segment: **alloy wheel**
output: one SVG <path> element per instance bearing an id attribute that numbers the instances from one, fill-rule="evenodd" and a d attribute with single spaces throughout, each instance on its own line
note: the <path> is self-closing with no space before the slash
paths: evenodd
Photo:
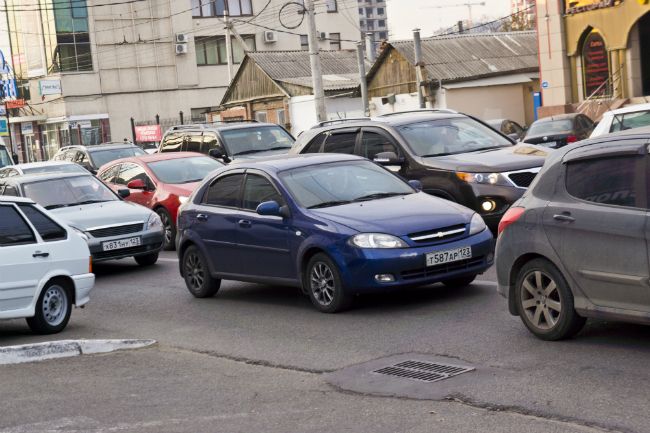
<path id="1" fill-rule="evenodd" d="M 553 328 L 558 322 L 562 309 L 562 304 L 559 291 L 556 283 L 551 276 L 544 272 L 539 270 L 535 270 L 528 273 L 523 280 L 521 287 L 521 305 L 527 318 L 532 325 L 541 330 L 548 330 Z"/>
<path id="2" fill-rule="evenodd" d="M 205 278 L 202 261 L 201 260 L 196 253 L 191 253 L 187 255 L 185 263 L 185 273 L 188 277 L 189 282 L 193 289 L 200 290 L 203 286 Z"/>
<path id="3" fill-rule="evenodd" d="M 335 282 L 334 275 L 330 267 L 326 263 L 320 262 L 316 262 L 312 268 L 310 276 L 310 287 L 315 298 L 318 303 L 324 306 L 330 305 L 334 299 L 335 295 Z"/>
<path id="4" fill-rule="evenodd" d="M 42 311 L 44 319 L 48 325 L 55 327 L 61 324 L 65 320 L 68 307 L 68 298 L 64 288 L 58 285 L 51 285 L 46 291 L 43 298 L 42 307 Z"/>

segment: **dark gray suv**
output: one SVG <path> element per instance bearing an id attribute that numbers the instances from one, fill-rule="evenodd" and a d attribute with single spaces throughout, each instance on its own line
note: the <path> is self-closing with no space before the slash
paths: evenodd
<path id="1" fill-rule="evenodd" d="M 541 339 L 556 340 L 569 337 L 580 331 L 587 318 L 604 318 L 650 324 L 650 272 L 648 246 L 650 242 L 648 187 L 650 179 L 650 129 L 605 136 L 575 144 L 554 152 L 524 196 L 510 208 L 501 221 L 496 251 L 496 262 L 499 293 L 506 297 L 511 314 L 519 316 L 530 331 Z"/>

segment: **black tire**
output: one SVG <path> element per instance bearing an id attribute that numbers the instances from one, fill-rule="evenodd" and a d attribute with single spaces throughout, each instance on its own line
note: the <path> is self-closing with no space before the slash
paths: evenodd
<path id="1" fill-rule="evenodd" d="M 175 250 L 176 226 L 170 215 L 165 208 L 159 208 L 155 211 L 160 218 L 163 225 L 163 250 L 170 251 Z"/>
<path id="2" fill-rule="evenodd" d="M 159 255 L 158 253 L 153 253 L 151 254 L 142 255 L 136 256 L 134 257 L 135 261 L 141 266 L 151 266 L 155 264 L 157 262 Z"/>
<path id="3" fill-rule="evenodd" d="M 477 275 L 471 275 L 467 276 L 461 277 L 442 281 L 445 286 L 452 288 L 460 288 L 468 286 L 476 279 Z"/>
<path id="4" fill-rule="evenodd" d="M 517 276 L 515 291 L 517 310 L 524 324 L 534 335 L 543 340 L 554 341 L 572 337 L 580 331 L 587 320 L 576 313 L 574 305 L 574 298 L 570 288 L 562 274 L 552 263 L 545 259 L 534 259 L 524 265 Z"/>
<path id="5" fill-rule="evenodd" d="M 187 248 L 183 254 L 182 262 L 183 268 L 183 273 L 187 289 L 195 298 L 205 298 L 214 296 L 219 290 L 221 283 L 221 279 L 216 279 L 211 276 L 208 264 L 206 259 L 200 250 L 196 246 L 192 245 Z"/>
<path id="6" fill-rule="evenodd" d="M 310 259 L 305 270 L 303 281 L 303 288 L 308 294 L 312 303 L 320 312 L 327 313 L 336 313 L 345 310 L 351 306 L 353 298 L 350 294 L 346 292 L 341 281 L 339 269 L 335 263 L 326 255 L 322 253 L 318 253 Z"/>
<path id="7" fill-rule="evenodd" d="M 67 325 L 70 318 L 72 306 L 71 288 L 68 283 L 58 280 L 54 280 L 47 283 L 43 289 L 37 301 L 35 308 L 35 316 L 26 319 L 29 328 L 35 333 L 45 335 L 61 332 Z"/>

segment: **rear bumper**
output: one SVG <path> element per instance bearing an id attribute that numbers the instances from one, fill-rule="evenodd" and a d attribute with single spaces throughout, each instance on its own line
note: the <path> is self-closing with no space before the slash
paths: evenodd
<path id="1" fill-rule="evenodd" d="M 75 288 L 75 304 L 78 308 L 82 306 L 89 302 L 89 292 L 93 289 L 95 282 L 95 275 L 91 273 L 89 274 L 85 274 L 72 276 Z"/>

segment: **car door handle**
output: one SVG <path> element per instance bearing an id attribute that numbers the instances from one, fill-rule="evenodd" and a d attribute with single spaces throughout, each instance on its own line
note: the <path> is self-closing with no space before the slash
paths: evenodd
<path id="1" fill-rule="evenodd" d="M 198 214 L 196 218 L 197 218 L 198 221 L 203 221 L 203 222 L 208 220 L 208 215 L 204 214 Z"/>
<path id="2" fill-rule="evenodd" d="M 563 222 L 574 222 L 575 220 L 575 218 L 571 216 L 570 217 L 570 213 L 566 212 L 565 213 L 553 215 L 553 218 L 558 221 Z"/>
<path id="3" fill-rule="evenodd" d="M 45 258 L 49 257 L 49 253 L 46 252 L 36 251 L 33 255 L 34 258 L 41 257 L 41 258 Z"/>
<path id="4" fill-rule="evenodd" d="M 252 225 L 251 221 L 247 220 L 239 220 L 238 223 L 240 227 L 246 228 L 250 228 Z"/>

